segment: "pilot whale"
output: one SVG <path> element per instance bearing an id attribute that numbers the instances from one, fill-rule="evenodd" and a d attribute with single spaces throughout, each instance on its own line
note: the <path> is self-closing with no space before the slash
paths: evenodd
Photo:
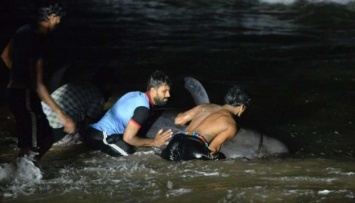
<path id="1" fill-rule="evenodd" d="M 220 151 L 224 154 L 226 158 L 241 158 L 252 159 L 273 156 L 284 154 L 288 153 L 288 149 L 285 144 L 278 140 L 274 138 L 267 136 L 262 133 L 252 129 L 240 127 L 236 135 L 231 139 L 226 142 L 222 147 Z M 146 137 L 150 138 L 154 138 L 156 132 L 160 129 L 171 129 L 175 132 L 183 131 L 187 126 L 178 126 L 174 124 L 174 120 L 178 113 L 180 113 L 175 110 L 171 109 L 167 109 L 162 112 L 151 124 L 149 128 L 146 133 Z M 206 103 L 210 103 L 207 93 L 201 83 L 197 80 L 191 77 L 184 77 L 185 84 L 184 86 L 192 96 L 194 100 L 196 105 Z"/>

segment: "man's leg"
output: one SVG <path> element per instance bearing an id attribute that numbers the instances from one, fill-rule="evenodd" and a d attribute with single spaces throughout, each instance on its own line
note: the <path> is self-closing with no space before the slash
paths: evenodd
<path id="1" fill-rule="evenodd" d="M 28 110 L 28 106 L 29 96 L 28 90 L 22 89 L 8 89 L 8 104 L 11 111 L 14 116 L 16 123 L 16 128 L 18 140 L 18 144 L 19 152 L 18 157 L 22 157 L 26 155 L 29 155 L 30 151 L 35 152 L 37 146 L 33 144 L 33 141 L 36 141 L 37 137 L 33 137 L 35 130 L 32 129 L 35 124 L 33 121 L 33 114 Z"/>
<path id="2" fill-rule="evenodd" d="M 30 113 L 35 115 L 35 117 L 32 116 L 32 131 L 35 130 L 34 136 L 36 137 L 36 151 L 38 154 L 35 158 L 36 160 L 40 160 L 43 156 L 52 146 L 54 142 L 54 139 L 51 127 L 50 128 L 49 123 L 43 111 L 41 104 L 41 102 L 36 93 L 32 92 L 30 100 L 30 105 L 29 109 Z"/>
<path id="3" fill-rule="evenodd" d="M 84 139 L 84 143 L 91 149 L 100 150 L 105 153 L 115 157 L 124 155 L 134 153 L 134 150 L 127 147 L 127 143 L 120 143 L 124 141 L 115 136 L 117 136 L 118 135 L 113 135 L 108 137 L 108 139 L 105 138 L 103 132 L 90 127 L 89 127 L 83 137 Z M 123 154 L 120 149 L 124 150 Z"/>

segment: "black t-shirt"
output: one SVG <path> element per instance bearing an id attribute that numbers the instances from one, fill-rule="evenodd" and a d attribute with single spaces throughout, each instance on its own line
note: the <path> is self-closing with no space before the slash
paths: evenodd
<path id="1" fill-rule="evenodd" d="M 44 53 L 45 47 L 44 49 L 45 43 L 45 36 L 41 35 L 35 30 L 33 26 L 28 24 L 19 28 L 14 35 L 12 43 L 13 43 L 12 61 L 11 80 L 20 82 L 25 83 L 30 83 L 31 81 L 32 74 L 35 74 L 30 69 L 29 65 L 31 61 L 35 61 L 42 57 Z"/>
<path id="2" fill-rule="evenodd" d="M 142 106 L 140 106 L 136 108 L 132 117 L 131 120 L 140 126 L 142 126 L 148 118 L 150 114 L 150 110 L 146 107 Z"/>

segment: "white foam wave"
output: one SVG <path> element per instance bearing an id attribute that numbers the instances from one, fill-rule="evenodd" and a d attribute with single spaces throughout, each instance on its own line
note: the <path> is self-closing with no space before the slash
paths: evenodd
<path id="1" fill-rule="evenodd" d="M 6 164 L 0 167 L 0 181 L 2 181 L 13 180 L 18 182 L 25 181 L 37 181 L 42 179 L 43 175 L 41 171 L 34 163 L 34 159 L 35 153 L 32 153 L 28 156 L 20 157 L 16 159 L 16 161 L 12 163 Z"/>
<path id="2" fill-rule="evenodd" d="M 307 0 L 308 3 L 332 3 L 345 4 L 343 5 L 353 2 L 353 0 Z M 260 0 L 260 2 L 274 4 L 285 4 L 287 5 L 295 3 L 299 1 L 300 0 Z"/>
<path id="3" fill-rule="evenodd" d="M 320 178 L 312 177 L 299 176 L 295 177 L 284 177 L 274 178 L 270 177 L 264 178 L 263 179 L 267 180 L 286 181 L 293 182 L 297 181 L 308 182 L 320 182 L 331 183 L 339 179 L 337 178 Z"/>
<path id="4" fill-rule="evenodd" d="M 332 168 L 330 167 L 325 170 L 327 170 L 329 174 L 336 174 L 346 176 L 354 176 L 355 174 L 355 172 L 343 172 L 343 170 L 338 168 Z"/>
<path id="5" fill-rule="evenodd" d="M 321 190 L 323 191 L 318 191 L 318 194 L 322 195 L 326 195 L 332 192 L 333 191 L 327 190 Z"/>
<path id="6" fill-rule="evenodd" d="M 12 175 L 13 173 L 16 169 L 15 165 L 13 164 L 3 164 L 5 165 L 0 166 L 0 181 L 8 180 Z"/>
<path id="7" fill-rule="evenodd" d="M 165 195 L 168 197 L 174 197 L 182 195 L 188 193 L 192 192 L 192 190 L 191 189 L 181 188 L 179 189 L 171 190 Z"/>
<path id="8" fill-rule="evenodd" d="M 292 4 L 298 1 L 296 0 L 261 0 L 260 2 L 273 4 L 274 3 L 290 4 Z"/>
<path id="9" fill-rule="evenodd" d="M 217 172 L 206 172 L 196 171 L 197 174 L 200 174 L 204 176 L 217 176 L 221 173 Z"/>
<path id="10" fill-rule="evenodd" d="M 34 163 L 33 157 L 29 157 L 25 156 L 17 159 L 16 164 L 15 179 L 21 181 L 25 180 L 26 181 L 32 181 L 41 180 L 43 176 L 42 172 L 41 171 Z"/>

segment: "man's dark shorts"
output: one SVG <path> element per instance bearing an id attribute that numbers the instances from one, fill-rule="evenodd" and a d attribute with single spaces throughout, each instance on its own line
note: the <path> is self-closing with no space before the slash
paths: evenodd
<path id="1" fill-rule="evenodd" d="M 37 147 L 41 147 L 49 143 L 48 140 L 52 139 L 51 130 L 47 119 L 42 109 L 41 102 L 37 95 L 34 91 L 23 89 L 8 89 L 8 104 L 10 109 L 16 120 L 16 125 L 18 136 L 18 148 Z"/>
<path id="2" fill-rule="evenodd" d="M 105 153 L 115 157 L 120 156 L 131 154 L 135 152 L 134 146 L 130 145 L 123 140 L 123 135 L 113 135 L 107 136 L 106 141 L 106 143 L 104 143 L 104 132 L 95 129 L 91 127 L 89 127 L 85 133 L 84 137 L 83 135 L 83 140 L 86 145 L 91 149 L 96 150 L 100 150 Z"/>
<path id="3" fill-rule="evenodd" d="M 223 153 L 219 152 L 211 154 L 211 152 L 206 144 L 206 142 L 203 138 L 202 140 L 200 135 L 196 136 L 187 135 L 186 133 L 176 133 L 169 143 L 166 148 L 164 148 L 161 154 L 161 157 L 167 160 L 174 161 L 183 161 L 195 159 L 207 160 L 226 159 Z"/>

